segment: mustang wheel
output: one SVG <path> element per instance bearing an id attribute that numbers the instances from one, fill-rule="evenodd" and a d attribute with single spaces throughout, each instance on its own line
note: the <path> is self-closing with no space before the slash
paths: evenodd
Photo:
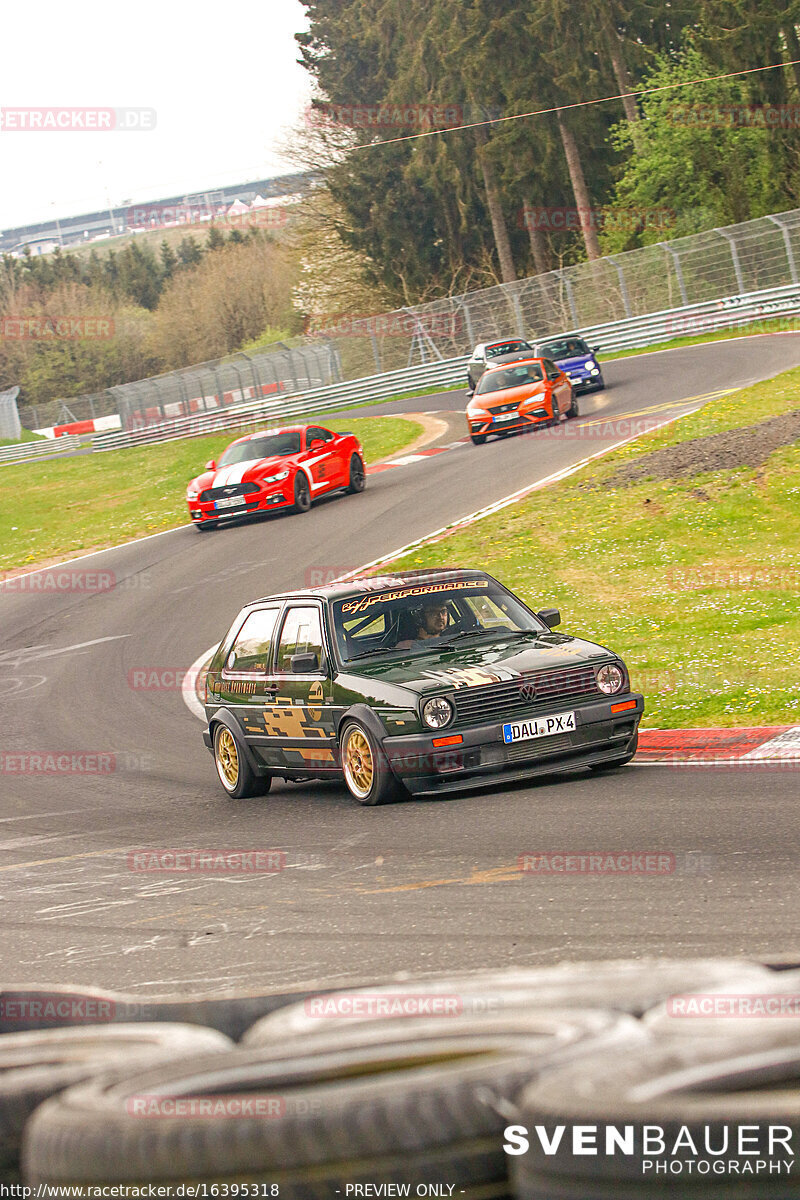
<path id="1" fill-rule="evenodd" d="M 311 508 L 311 496 L 308 481 L 304 473 L 300 470 L 295 478 L 294 489 L 294 503 L 293 510 L 298 513 L 305 513 Z"/>
<path id="2" fill-rule="evenodd" d="M 259 777 L 254 774 L 245 757 L 237 739 L 227 727 L 217 723 L 214 733 L 214 760 L 220 780 L 227 793 L 234 798 L 244 798 L 266 793 L 271 785 L 271 777 Z"/>
<path id="3" fill-rule="evenodd" d="M 372 806 L 390 802 L 400 796 L 401 786 L 393 775 L 385 756 L 372 734 L 356 721 L 349 721 L 344 726 L 341 736 L 341 765 L 348 790 L 361 805 Z"/>
<path id="4" fill-rule="evenodd" d="M 366 481 L 365 470 L 363 461 L 359 455 L 353 454 L 350 459 L 349 484 L 347 491 L 352 494 L 363 492 L 366 486 Z"/>
<path id="5" fill-rule="evenodd" d="M 476 445 L 481 445 L 485 443 L 487 435 L 483 434 L 471 434 L 471 441 Z"/>

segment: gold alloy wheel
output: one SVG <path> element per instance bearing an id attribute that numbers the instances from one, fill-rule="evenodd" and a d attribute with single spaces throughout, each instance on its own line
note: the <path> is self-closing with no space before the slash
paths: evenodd
<path id="1" fill-rule="evenodd" d="M 238 753 L 235 740 L 229 730 L 223 728 L 217 738 L 216 745 L 216 765 L 223 785 L 229 790 L 233 790 L 237 785 L 239 778 L 239 764 Z"/>
<path id="2" fill-rule="evenodd" d="M 353 793 L 360 799 L 365 798 L 369 793 L 373 785 L 374 777 L 374 764 L 371 749 L 367 739 L 360 729 L 353 729 L 348 735 L 345 749 L 344 762 L 344 772 L 347 783 Z"/>

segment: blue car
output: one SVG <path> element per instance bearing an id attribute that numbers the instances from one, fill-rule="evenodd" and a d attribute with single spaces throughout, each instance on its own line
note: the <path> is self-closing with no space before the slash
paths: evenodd
<path id="1" fill-rule="evenodd" d="M 575 392 L 580 392 L 601 389 L 605 387 L 601 369 L 595 356 L 599 351 L 599 347 L 589 347 L 583 339 L 575 335 L 564 335 L 535 344 L 534 355 L 552 360 L 568 377 Z"/>

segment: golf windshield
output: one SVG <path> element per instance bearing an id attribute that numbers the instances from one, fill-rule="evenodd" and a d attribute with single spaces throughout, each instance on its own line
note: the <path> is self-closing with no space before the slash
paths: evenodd
<path id="1" fill-rule="evenodd" d="M 527 363 L 517 366 L 511 366 L 500 370 L 496 369 L 485 374 L 481 379 L 476 390 L 476 394 L 481 395 L 535 383 L 541 382 L 544 377 L 542 366 L 538 363 Z"/>
<path id="2" fill-rule="evenodd" d="M 287 432 L 269 436 L 257 437 L 244 442 L 238 443 L 228 448 L 220 459 L 218 466 L 228 466 L 247 461 L 296 454 L 301 450 L 300 433 L 296 432 Z"/>
<path id="3" fill-rule="evenodd" d="M 479 577 L 429 581 L 410 586 L 399 579 L 394 587 L 390 579 L 385 587 L 331 602 L 334 632 L 340 658 L 346 663 L 373 655 L 417 654 L 445 645 L 487 641 L 501 637 L 547 633 L 549 629 L 513 596 L 493 580 Z"/>

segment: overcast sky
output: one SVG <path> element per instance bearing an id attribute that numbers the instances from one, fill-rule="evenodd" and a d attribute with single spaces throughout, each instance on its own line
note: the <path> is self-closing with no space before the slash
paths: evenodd
<path id="1" fill-rule="evenodd" d="M 146 132 L 68 130 L 59 132 L 0 130 L 0 229 L 96 210 L 108 204 L 138 203 L 297 170 L 278 153 L 277 144 L 302 115 L 310 95 L 308 74 L 298 64 L 293 34 L 303 28 L 305 11 L 297 0 L 237 0 L 205 6 L 163 0 L 155 5 L 110 5 L 104 0 L 78 0 L 66 7 L 54 0 L 41 0 L 35 5 L 9 4 L 3 14 L 4 63 L 0 72 L 0 108 L 120 108 L 155 109 L 156 128 Z"/>

